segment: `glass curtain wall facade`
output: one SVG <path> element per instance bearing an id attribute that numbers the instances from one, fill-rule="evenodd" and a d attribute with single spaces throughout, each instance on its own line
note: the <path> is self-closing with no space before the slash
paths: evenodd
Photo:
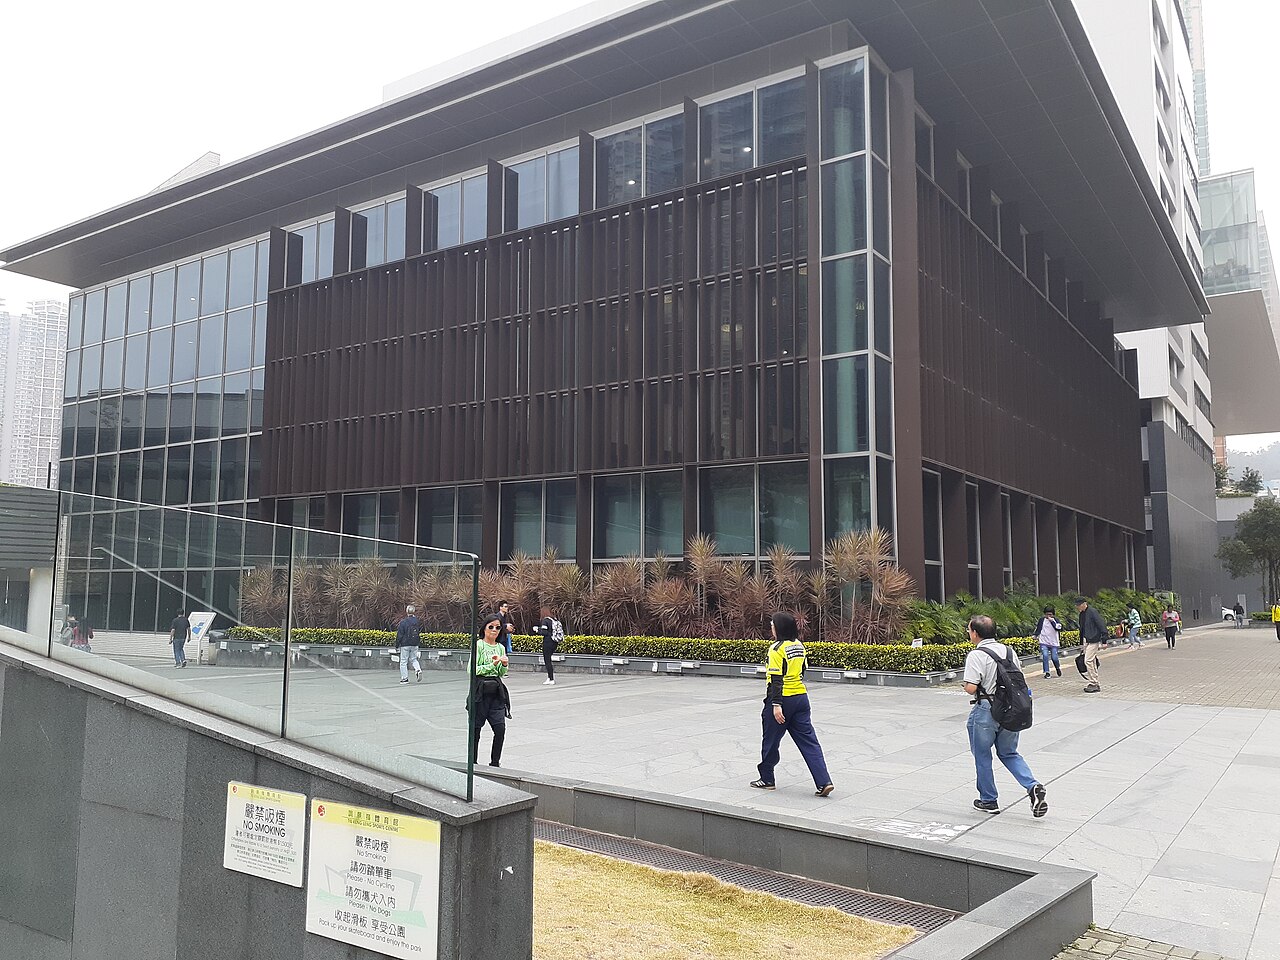
<path id="1" fill-rule="evenodd" d="M 826 538 L 875 526 L 894 531 L 894 506 L 892 338 L 887 74 L 865 55 L 822 67 L 819 94 L 820 128 L 822 453 L 824 466 L 824 531 Z"/>
<path id="2" fill-rule="evenodd" d="M 151 270 L 73 295 L 70 300 L 59 489 L 146 504 L 190 507 L 193 513 L 165 513 L 162 544 L 150 553 L 96 558 L 92 569 L 75 570 L 66 580 L 66 601 L 106 629 L 160 630 L 178 607 L 199 598 L 222 609 L 237 609 L 241 558 L 234 534 L 241 526 L 218 524 L 216 517 L 253 518 L 258 497 L 266 347 L 268 242 L 257 240 L 210 252 L 195 259 Z M 133 542 L 144 516 L 115 506 L 98 516 L 91 497 L 77 498 L 70 522 L 74 537 L 100 542 L 114 531 L 118 542 Z"/>

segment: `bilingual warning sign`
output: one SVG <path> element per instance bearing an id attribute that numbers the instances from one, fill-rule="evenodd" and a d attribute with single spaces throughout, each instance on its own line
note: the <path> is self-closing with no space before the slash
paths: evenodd
<path id="1" fill-rule="evenodd" d="M 233 781 L 228 783 L 224 844 L 224 868 L 298 887 L 303 886 L 303 862 L 306 807 L 306 795 Z"/>
<path id="2" fill-rule="evenodd" d="M 316 799 L 312 799 L 308 853 L 306 931 L 404 960 L 423 960 L 437 956 L 440 858 L 440 825 L 438 821 Z"/>

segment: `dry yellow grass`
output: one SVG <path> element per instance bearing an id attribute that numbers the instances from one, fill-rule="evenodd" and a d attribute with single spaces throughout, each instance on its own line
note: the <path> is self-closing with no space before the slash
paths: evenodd
<path id="1" fill-rule="evenodd" d="M 830 908 L 807 907 L 729 885 L 709 876 L 664 871 L 537 841 L 535 847 L 534 960 L 738 960 L 745 957 L 839 958 L 843 960 L 873 960 L 916 938 L 915 931 L 846 915 Z"/>

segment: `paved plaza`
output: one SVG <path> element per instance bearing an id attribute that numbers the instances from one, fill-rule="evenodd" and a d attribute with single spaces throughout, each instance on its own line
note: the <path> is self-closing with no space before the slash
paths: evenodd
<path id="1" fill-rule="evenodd" d="M 1280 645 L 1269 625 L 1241 630 L 1213 626 L 1186 631 L 1174 651 L 1154 639 L 1138 650 L 1113 649 L 1103 657 L 1101 694 L 1088 696 L 1069 662 L 1061 679 L 1029 671 L 1036 700 L 1036 724 L 1022 736 L 1023 749 L 1037 777 L 1049 785 L 1050 813 L 1035 821 L 1016 783 L 997 765 L 1003 814 L 991 817 L 972 810 L 974 771 L 964 726 L 970 704 L 957 683 L 925 690 L 813 684 L 813 714 L 838 791 L 828 800 L 817 799 L 796 749 L 784 744 L 776 793 L 751 790 L 759 748 L 762 681 L 750 679 L 562 674 L 554 687 L 542 686 L 542 673 L 514 673 L 504 768 L 661 792 L 799 816 L 1090 869 L 1098 874 L 1094 889 L 1096 923 L 1139 939 L 1241 960 L 1280 960 L 1280 710 Z M 443 754 L 432 738 L 458 744 L 462 676 L 429 672 L 422 682 L 399 687 L 392 672 L 295 669 L 291 702 L 304 708 L 310 722 L 356 734 L 366 742 L 427 756 Z M 161 659 L 130 658 L 132 665 L 146 667 L 195 692 L 205 691 L 270 708 L 279 701 L 275 671 L 205 666 L 176 672 Z"/>

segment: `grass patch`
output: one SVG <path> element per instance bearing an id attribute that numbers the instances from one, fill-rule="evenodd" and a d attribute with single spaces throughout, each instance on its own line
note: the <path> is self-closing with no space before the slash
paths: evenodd
<path id="1" fill-rule="evenodd" d="M 844 960 L 873 960 L 916 938 L 916 931 L 846 915 L 834 909 L 804 906 L 730 885 L 706 875 L 663 871 L 535 840 L 534 960 L 739 960 L 744 957 L 840 958 Z"/>

